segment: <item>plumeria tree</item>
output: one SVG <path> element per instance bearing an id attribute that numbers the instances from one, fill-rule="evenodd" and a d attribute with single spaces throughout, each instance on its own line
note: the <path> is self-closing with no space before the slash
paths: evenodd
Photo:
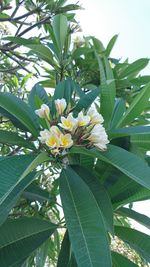
<path id="1" fill-rule="evenodd" d="M 1 5 L 0 21 L 12 23 L 17 29 L 15 36 L 6 33 L 1 43 L 2 78 L 0 97 L 0 116 L 1 120 L 0 139 L 1 152 L 0 163 L 0 267 L 44 267 L 48 266 L 67 267 L 126 267 L 147 266 L 150 261 L 150 236 L 132 228 L 129 217 L 149 228 L 150 224 L 150 219 L 132 209 L 132 203 L 150 199 L 150 162 L 148 153 L 150 132 L 149 119 L 150 76 L 143 76 L 138 73 L 148 64 L 149 60 L 144 58 L 131 63 L 126 60 L 122 62 L 111 57 L 111 51 L 117 39 L 117 35 L 113 37 L 105 48 L 99 40 L 92 36 L 72 40 L 72 36 L 79 28 L 73 10 L 79 9 L 79 5 L 66 4 L 65 1 L 16 1 L 14 10 L 11 6 L 11 1 L 4 1 Z M 39 31 L 39 35 L 24 35 L 37 26 Z M 24 15 L 17 15 L 19 8 L 23 8 Z M 28 26 L 30 15 L 33 21 Z"/>

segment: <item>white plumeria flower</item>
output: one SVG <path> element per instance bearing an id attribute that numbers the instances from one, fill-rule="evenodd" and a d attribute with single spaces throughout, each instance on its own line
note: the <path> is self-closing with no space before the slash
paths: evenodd
<path id="1" fill-rule="evenodd" d="M 106 133 L 105 128 L 100 124 L 96 124 L 92 130 L 90 136 L 89 135 L 88 140 L 90 140 L 93 144 L 95 146 L 102 150 L 104 150 L 108 147 L 106 146 L 109 142 L 108 137 Z"/>
<path id="2" fill-rule="evenodd" d="M 78 120 L 73 117 L 71 113 L 66 117 L 68 118 L 66 118 L 62 116 L 61 119 L 61 123 L 59 123 L 59 126 L 62 128 L 71 132 L 75 131 L 75 128 L 76 130 L 78 124 Z"/>
<path id="3" fill-rule="evenodd" d="M 40 109 L 35 110 L 35 112 L 40 118 L 49 119 L 49 116 L 50 112 L 49 108 L 46 104 L 42 104 Z"/>
<path id="4" fill-rule="evenodd" d="M 96 109 L 91 107 L 88 111 L 87 114 L 88 115 L 90 116 L 90 123 L 95 124 L 103 123 L 104 121 L 104 120 L 101 114 L 99 114 L 96 110 Z"/>
<path id="5" fill-rule="evenodd" d="M 88 125 L 90 121 L 90 116 L 86 115 L 84 115 L 82 111 L 78 114 L 78 126 L 80 127 Z"/>
<path id="6" fill-rule="evenodd" d="M 55 104 L 58 115 L 62 115 L 64 111 L 66 108 L 67 104 L 65 99 L 63 98 L 61 99 L 59 99 L 55 100 Z"/>
<path id="7" fill-rule="evenodd" d="M 60 146 L 60 139 L 54 134 L 50 134 L 46 141 L 46 145 L 51 148 L 59 148 Z"/>
<path id="8" fill-rule="evenodd" d="M 58 127 L 57 126 L 53 126 L 50 128 L 50 132 L 58 137 L 60 137 L 60 136 L 62 133 Z"/>
<path id="9" fill-rule="evenodd" d="M 49 130 L 45 129 L 46 130 L 40 131 L 40 135 L 39 140 L 43 143 L 45 143 L 48 138 L 50 135 L 51 134 Z"/>
<path id="10" fill-rule="evenodd" d="M 61 147 L 66 148 L 70 148 L 73 144 L 72 136 L 69 134 L 67 134 L 63 135 L 63 133 L 60 137 L 60 143 Z"/>

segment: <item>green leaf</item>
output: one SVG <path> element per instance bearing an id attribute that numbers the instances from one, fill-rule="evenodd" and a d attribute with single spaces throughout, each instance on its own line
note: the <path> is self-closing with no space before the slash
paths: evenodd
<path id="1" fill-rule="evenodd" d="M 116 252 L 112 252 L 112 257 L 113 267 L 138 267 L 138 265 L 137 265 L 122 255 Z"/>
<path id="2" fill-rule="evenodd" d="M 106 152 L 101 152 L 95 149 L 89 150 L 82 148 L 74 148 L 70 149 L 70 153 L 75 153 L 80 154 L 82 153 L 89 156 L 97 158 L 105 162 L 110 164 L 118 169 L 123 173 L 134 180 L 135 181 L 148 189 L 150 189 L 150 178 L 149 180 L 150 174 L 150 168 L 146 162 L 137 156 L 119 147 L 111 145 L 108 145 L 108 148 Z"/>
<path id="3" fill-rule="evenodd" d="M 111 120 L 110 124 L 110 128 L 115 128 L 118 123 L 122 117 L 125 111 L 126 111 L 125 100 L 121 98 L 122 99 L 117 99 L 115 105 Z"/>
<path id="4" fill-rule="evenodd" d="M 22 219 L 10 220 L 9 220 L 0 227 L 0 252 L 1 266 L 5 267 L 9 267 L 13 266 L 22 260 L 23 260 L 28 256 L 46 240 L 48 239 L 51 234 L 55 231 L 57 226 L 47 221 L 35 218 L 20 218 Z"/>
<path id="5" fill-rule="evenodd" d="M 145 141 L 143 140 L 143 145 L 147 140 L 146 144 L 150 143 L 150 126 L 136 126 L 134 127 L 127 127 L 123 128 L 111 129 L 108 133 L 111 138 L 115 138 L 128 136 L 132 136 L 130 140 L 136 143 L 139 143 L 140 146 L 140 141 L 141 143 L 143 138 Z"/>
<path id="6" fill-rule="evenodd" d="M 150 60 L 146 58 L 142 58 L 138 60 L 137 60 L 131 64 L 130 64 L 123 70 L 119 76 L 119 78 L 124 78 L 130 75 L 134 75 L 137 74 L 148 65 L 149 61 Z"/>
<path id="7" fill-rule="evenodd" d="M 52 25 L 54 33 L 57 43 L 58 46 L 61 52 L 62 52 L 62 50 L 64 46 L 67 34 L 68 28 L 68 26 L 67 17 L 61 14 L 60 15 L 56 15 L 53 20 Z"/>
<path id="8" fill-rule="evenodd" d="M 138 254 L 142 256 L 146 260 L 149 262 L 150 262 L 150 236 L 147 235 L 141 232 L 130 228 L 119 226 L 115 226 L 115 231 L 116 235 L 120 238 L 125 242 L 127 242 L 130 246 L 132 248 L 136 250 Z"/>
<path id="9" fill-rule="evenodd" d="M 40 43 L 38 40 L 24 39 L 26 38 L 16 37 L 6 37 L 8 38 L 4 38 L 6 39 L 17 44 L 22 45 L 32 50 L 32 53 L 36 54 L 37 56 L 53 66 L 55 65 L 55 62 L 53 60 L 53 55 L 49 48 Z"/>
<path id="10" fill-rule="evenodd" d="M 24 191 L 23 193 L 23 197 L 24 197 L 32 201 L 35 200 L 41 202 L 39 203 L 43 203 L 45 201 L 51 202 L 55 200 L 53 196 L 47 191 L 41 188 L 37 185 L 32 183 L 32 184 L 27 187 Z"/>
<path id="11" fill-rule="evenodd" d="M 104 187 L 96 177 L 94 177 L 93 173 L 90 173 L 90 171 L 85 169 L 78 166 L 72 166 L 72 168 L 83 180 L 87 185 L 92 193 L 101 211 L 104 218 L 107 229 L 109 231 L 113 234 L 114 233 L 113 224 L 113 211 L 111 201 L 109 196 L 105 188 Z"/>
<path id="12" fill-rule="evenodd" d="M 148 128 L 146 129 L 149 130 L 146 135 L 143 130 L 143 133 L 144 134 L 137 134 L 133 136 L 131 136 L 131 140 L 130 138 L 131 144 L 135 145 L 139 148 L 143 148 L 147 151 L 149 150 L 150 146 L 150 127 L 148 126 L 146 127 L 142 127 L 144 128 Z"/>
<path id="13" fill-rule="evenodd" d="M 106 229 L 105 231 L 105 226 L 101 212 L 93 195 L 86 184 L 80 177 L 80 176 L 71 169 L 71 167 L 67 167 L 67 169 L 63 170 L 60 177 L 60 194 L 64 211 L 66 221 L 70 239 L 73 251 L 75 255 L 78 267 L 86 267 L 111 266 L 111 260 L 109 248 L 109 244 Z"/>
<path id="14" fill-rule="evenodd" d="M 28 97 L 28 101 L 29 103 L 32 108 L 32 109 L 36 110 L 38 108 L 36 104 L 36 97 L 40 97 L 39 98 L 42 102 L 43 103 L 47 105 L 49 105 L 49 99 L 47 94 L 43 87 L 38 83 L 34 85 Z"/>
<path id="15" fill-rule="evenodd" d="M 28 148 L 34 150 L 36 149 L 34 145 L 30 141 L 26 140 L 22 137 L 17 134 L 18 133 L 2 130 L 0 130 L 0 143 L 5 144 L 16 145 L 22 147 Z"/>
<path id="16" fill-rule="evenodd" d="M 46 160 L 47 160 L 47 155 L 42 153 L 36 157 L 31 155 L 7 157 L 0 161 L 0 178 L 1 176 L 0 183 L 0 224 L 2 224 L 5 220 L 6 219 L 8 214 L 11 209 L 15 204 L 18 198 L 22 193 L 25 187 L 27 187 L 32 181 L 35 177 L 35 173 L 31 173 L 38 165 Z"/>
<path id="17" fill-rule="evenodd" d="M 134 220 L 135 220 L 146 227 L 150 229 L 150 218 L 143 214 L 141 214 L 131 209 L 122 207 L 123 208 L 118 209 L 116 212 L 121 215 L 124 216 L 128 217 Z"/>
<path id="18" fill-rule="evenodd" d="M 67 78 L 67 79 L 58 83 L 55 90 L 54 95 L 54 100 L 58 99 L 65 98 L 66 102 L 69 104 L 71 102 L 73 91 L 76 91 L 78 87 L 79 87 L 77 83 L 72 80 L 71 78 Z"/>
<path id="19" fill-rule="evenodd" d="M 27 128 L 33 135 L 37 137 L 38 135 L 38 127 L 36 119 L 36 115 L 34 114 L 32 110 L 25 102 L 13 95 L 9 93 L 6 93 L 0 92 L 0 107 L 1 107 L 11 114 Z"/>
<path id="20" fill-rule="evenodd" d="M 81 97 L 76 106 L 74 110 L 74 111 L 79 112 L 83 109 L 85 109 L 85 110 L 89 108 L 96 98 L 98 97 L 100 93 L 100 89 L 98 88 L 96 89 L 95 89 Z"/>
<path id="21" fill-rule="evenodd" d="M 117 125 L 118 127 L 121 126 L 127 125 L 140 115 L 144 110 L 147 106 L 149 101 L 150 95 L 150 83 L 148 83 L 134 99 L 127 110 L 126 111 L 120 120 Z"/>
<path id="22" fill-rule="evenodd" d="M 115 44 L 118 37 L 118 35 L 114 35 L 109 42 L 106 48 L 105 54 L 107 58 L 108 57 L 109 57 L 112 50 Z"/>
<path id="23" fill-rule="evenodd" d="M 98 61 L 99 65 L 101 82 L 100 89 L 101 89 L 100 100 L 101 105 L 100 107 L 100 111 L 102 115 L 104 118 L 105 127 L 108 128 L 113 112 L 115 103 L 116 89 L 113 73 L 109 62 L 107 58 L 106 57 L 102 57 L 104 58 L 104 66 L 102 64 L 102 60 L 97 56 Z M 106 73 L 104 76 L 104 67 Z"/>
<path id="24" fill-rule="evenodd" d="M 57 267 L 68 267 L 69 262 L 70 258 L 70 242 L 69 238 L 68 231 L 66 231 L 63 239 L 60 252 L 58 258 Z"/>

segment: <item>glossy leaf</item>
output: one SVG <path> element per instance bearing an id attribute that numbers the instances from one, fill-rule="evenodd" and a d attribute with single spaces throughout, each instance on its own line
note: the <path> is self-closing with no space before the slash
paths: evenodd
<path id="1" fill-rule="evenodd" d="M 138 265 L 137 265 L 131 261 L 127 258 L 120 254 L 116 252 L 112 252 L 112 257 L 113 267 L 138 267 Z"/>
<path id="2" fill-rule="evenodd" d="M 127 110 L 126 111 L 119 122 L 117 126 L 119 127 L 122 126 L 127 125 L 140 115 L 144 110 L 147 106 L 149 101 L 150 95 L 150 83 L 148 83 L 134 99 Z"/>
<path id="3" fill-rule="evenodd" d="M 138 73 L 148 65 L 149 61 L 150 60 L 146 58 L 142 58 L 140 59 L 139 59 L 134 62 L 133 63 L 128 65 L 125 69 L 120 75 L 119 78 L 123 78 L 129 76 L 129 75 L 133 75 Z"/>
<path id="4" fill-rule="evenodd" d="M 150 229 L 150 218 L 143 214 L 141 214 L 133 210 L 128 208 L 123 207 L 119 209 L 118 208 L 117 213 L 118 213 L 123 216 L 126 216 L 134 220 L 135 220 L 146 227 Z"/>
<path id="5" fill-rule="evenodd" d="M 106 48 L 105 54 L 108 58 L 109 57 L 114 46 L 117 40 L 118 36 L 119 35 L 114 35 L 109 42 Z"/>
<path id="6" fill-rule="evenodd" d="M 36 121 L 36 117 L 31 108 L 23 101 L 17 97 L 12 94 L 8 93 L 2 93 L 1 91 L 0 96 L 0 107 L 1 107 L 11 114 L 25 126 L 33 135 L 37 137 L 38 135 L 38 126 Z"/>
<path id="7" fill-rule="evenodd" d="M 136 250 L 143 258 L 149 262 L 150 262 L 150 236 L 147 235 L 141 232 L 134 229 L 129 228 L 120 226 L 115 226 L 115 232 L 117 236 L 123 240 L 123 241 L 128 243 L 131 247 L 132 248 Z"/>
<path id="8" fill-rule="evenodd" d="M 31 155 L 7 157 L 0 161 L 0 178 L 1 176 L 0 183 L 0 224 L 2 224 L 5 220 L 6 219 L 9 212 L 16 202 L 19 196 L 20 196 L 24 189 L 26 187 L 30 184 L 35 177 L 35 173 L 31 173 L 39 164 L 43 162 L 47 159 L 47 155 L 43 153 L 36 157 Z"/>
<path id="9" fill-rule="evenodd" d="M 134 154 L 123 149 L 119 147 L 111 145 L 108 145 L 108 148 L 106 152 L 101 152 L 95 149 L 89 150 L 82 148 L 72 148 L 69 152 L 74 153 L 80 154 L 82 153 L 89 156 L 97 158 L 105 162 L 110 164 L 118 169 L 123 173 L 137 182 L 148 189 L 150 189 L 150 181 L 149 176 L 150 178 L 150 168 L 146 162 Z"/>
<path id="10" fill-rule="evenodd" d="M 57 15 L 56 15 L 53 20 L 52 25 L 54 33 L 57 43 L 57 44 L 59 48 L 61 52 L 64 46 L 65 40 L 67 35 L 68 27 L 67 17 L 61 14 Z"/>
<path id="11" fill-rule="evenodd" d="M 95 199 L 92 194 L 88 187 L 78 174 L 71 169 L 71 167 L 67 167 L 69 168 L 63 170 L 60 177 L 60 194 L 64 211 L 66 221 L 70 239 L 72 247 L 78 266 L 79 267 L 96 267 L 100 266 L 102 267 L 107 265 L 108 267 L 111 266 L 111 261 L 108 241 L 107 232 L 106 233 L 103 217 Z"/>
<path id="12" fill-rule="evenodd" d="M 9 131 L 1 130 L 0 131 L 0 143 L 4 144 L 15 145 L 22 147 L 28 148 L 32 150 L 33 150 L 37 149 L 35 147 L 30 141 L 26 140 L 22 137 L 17 134 L 17 133 Z"/>
<path id="13" fill-rule="evenodd" d="M 100 94 L 100 90 L 101 89 L 97 88 L 86 94 L 82 97 L 81 97 L 74 110 L 77 112 L 79 112 L 83 109 L 85 109 L 85 110 L 89 108 L 94 101 L 99 95 Z"/>
<path id="14" fill-rule="evenodd" d="M 70 242 L 69 238 L 68 231 L 66 231 L 63 239 L 60 252 L 58 258 L 57 267 L 68 267 L 68 266 L 70 259 Z"/>
<path id="15" fill-rule="evenodd" d="M 56 225 L 46 221 L 36 218 L 27 218 L 23 218 L 14 220 L 9 220 L 3 224 L 0 228 L 0 252 L 1 266 L 6 267 L 13 266 L 28 256 L 46 240 L 55 231 L 57 226 Z"/>
<path id="16" fill-rule="evenodd" d="M 79 175 L 88 186 L 94 197 L 101 211 L 104 218 L 107 229 L 109 231 L 113 234 L 114 233 L 113 224 L 113 211 L 111 201 L 109 196 L 106 190 L 102 185 L 98 179 L 88 170 L 79 166 L 72 166 L 73 170 Z"/>

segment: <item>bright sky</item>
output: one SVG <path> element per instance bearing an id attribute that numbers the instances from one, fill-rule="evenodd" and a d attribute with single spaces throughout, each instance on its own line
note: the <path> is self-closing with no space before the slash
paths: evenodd
<path id="1" fill-rule="evenodd" d="M 80 0 L 80 2 L 85 9 L 84 11 L 79 11 L 77 15 L 77 19 L 80 23 L 82 29 L 85 36 L 89 35 L 93 35 L 102 41 L 102 43 L 106 46 L 113 35 L 119 34 L 117 42 L 112 52 L 111 56 L 124 59 L 129 58 L 129 63 L 137 59 L 144 57 L 150 58 L 150 0 Z M 136 211 L 144 214 L 150 217 L 150 201 L 143 201 L 138 203 L 134 203 L 133 207 Z M 139 230 L 150 234 L 150 230 L 134 222 L 134 226 Z M 143 73 L 150 75 L 150 67 L 149 65 Z"/>

